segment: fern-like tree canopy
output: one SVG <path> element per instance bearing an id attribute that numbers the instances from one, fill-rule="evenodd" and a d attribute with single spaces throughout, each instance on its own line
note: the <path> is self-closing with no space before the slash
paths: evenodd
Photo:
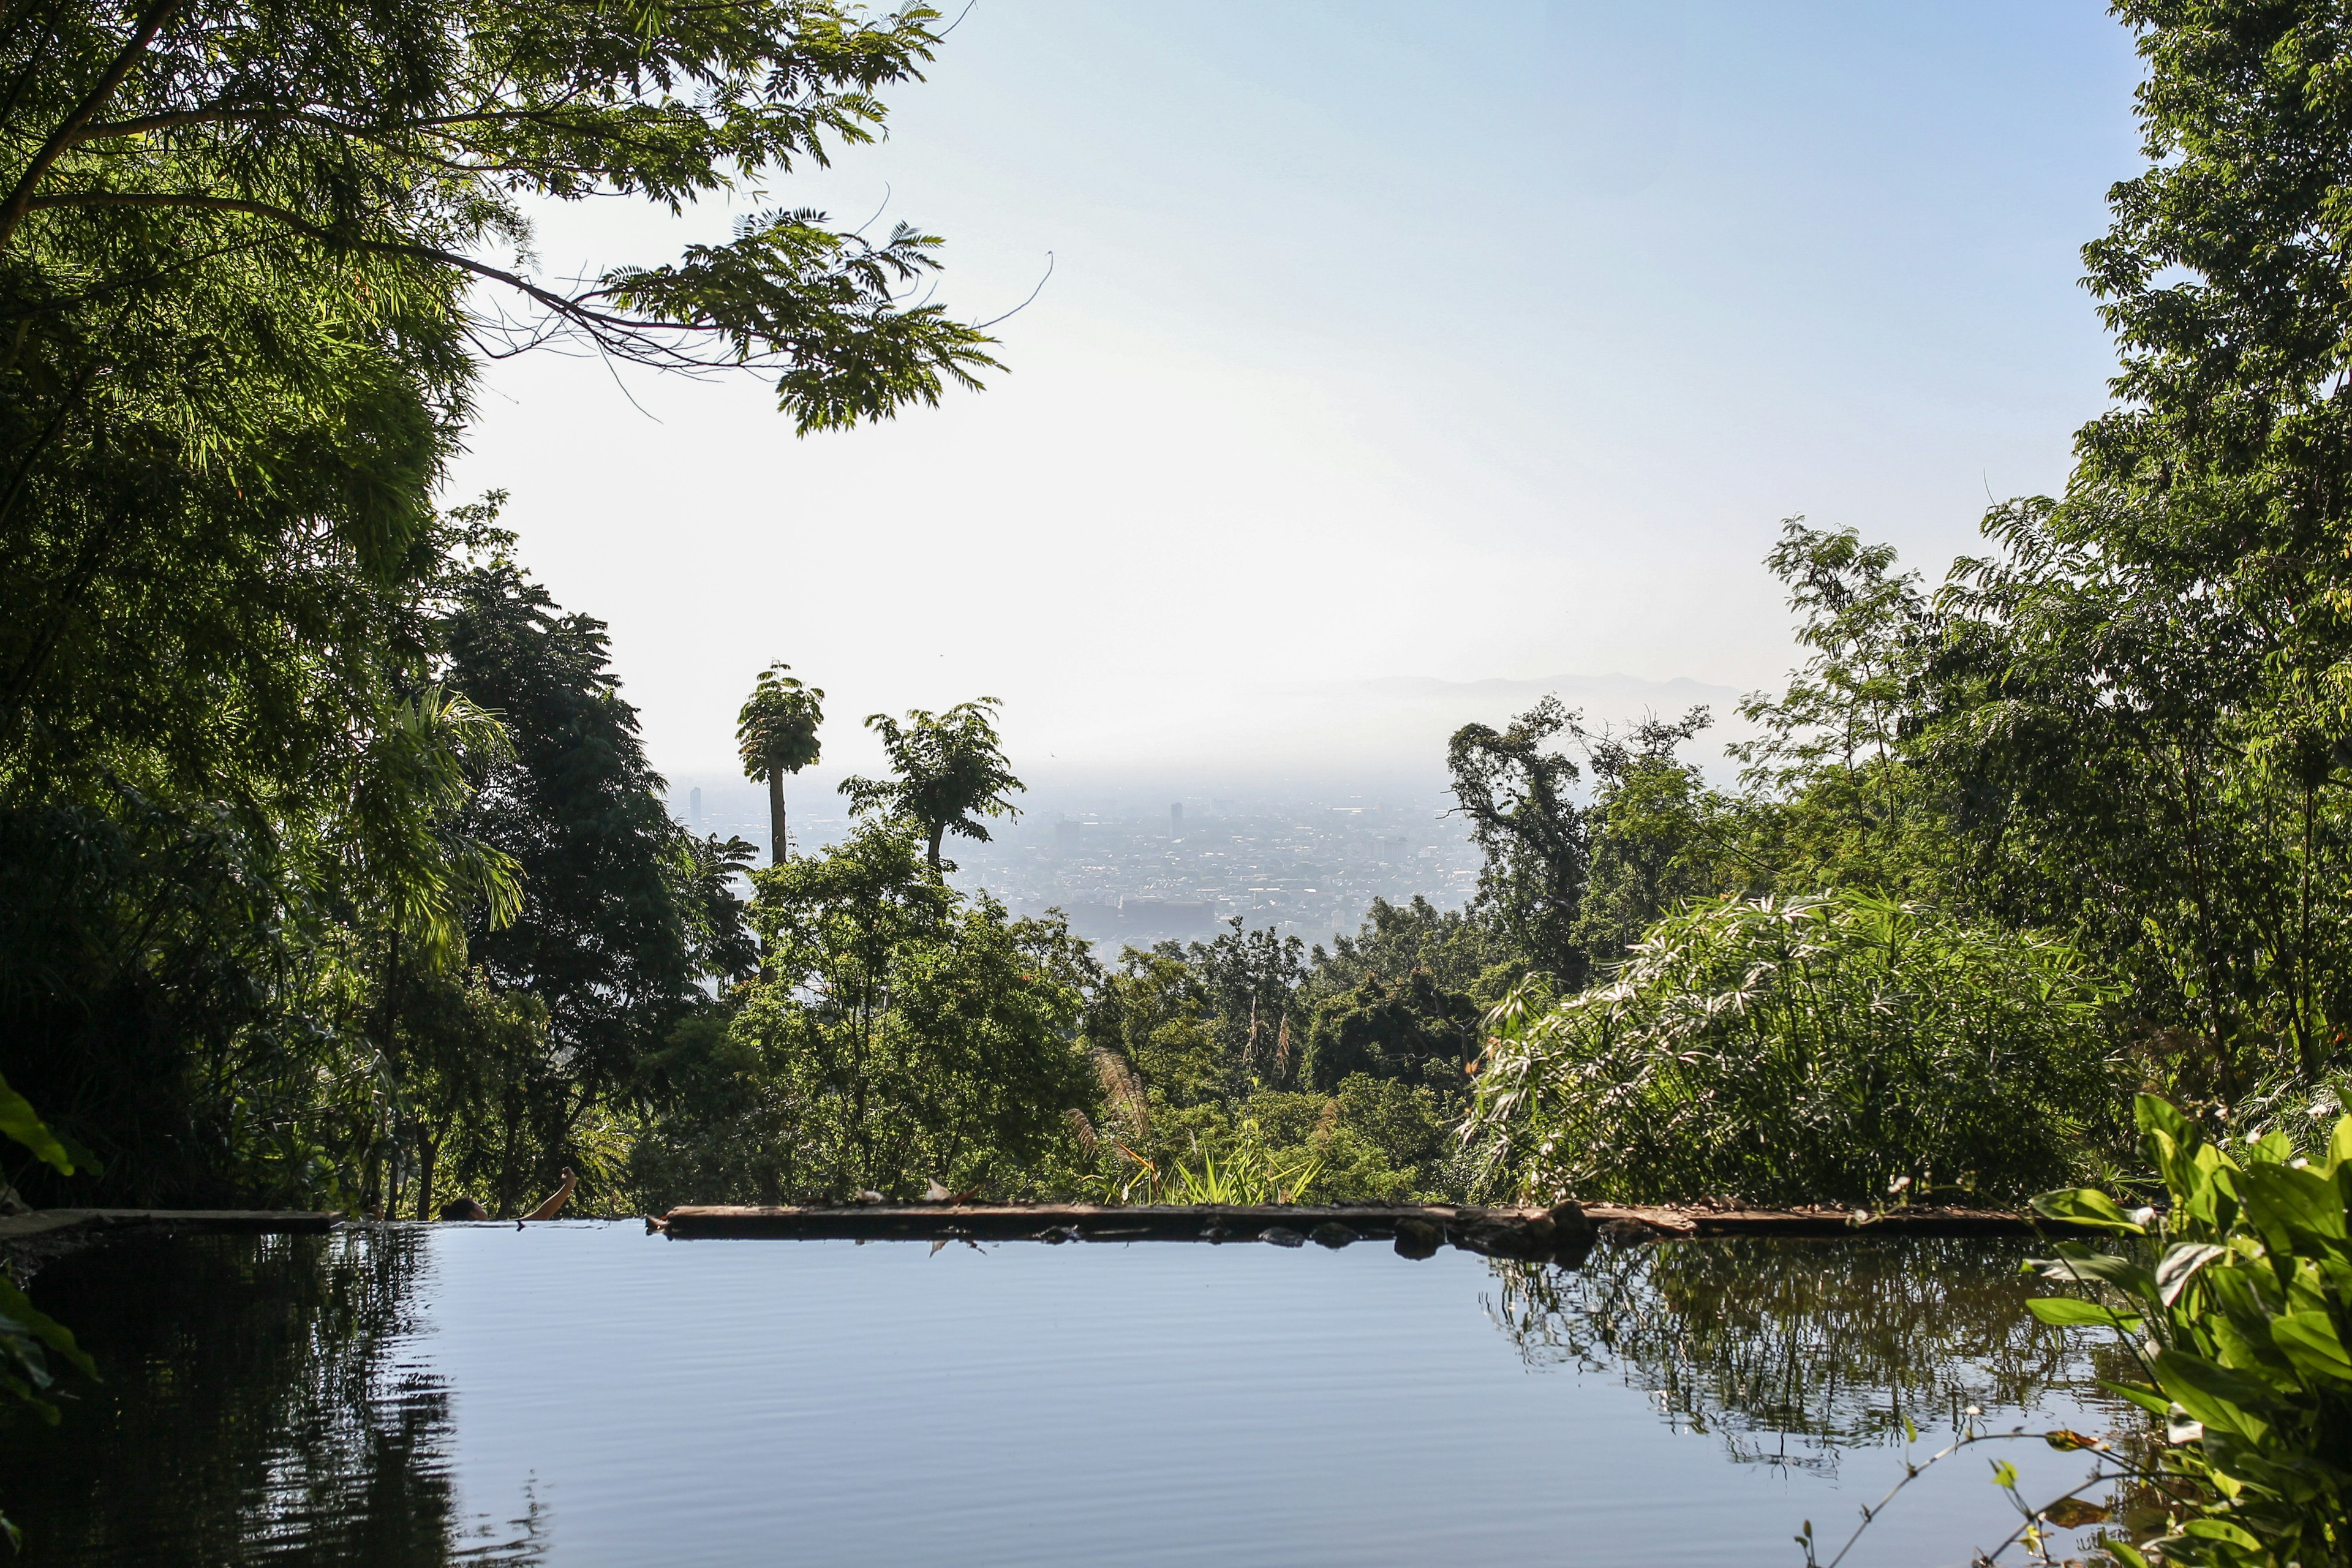
<path id="1" fill-rule="evenodd" d="M 791 667 L 779 661 L 759 673 L 754 689 L 739 713 L 737 741 L 746 776 L 767 784 L 772 828 L 772 864 L 782 865 L 790 857 L 783 778 L 820 761 L 824 690 L 808 686 L 787 673 Z"/>

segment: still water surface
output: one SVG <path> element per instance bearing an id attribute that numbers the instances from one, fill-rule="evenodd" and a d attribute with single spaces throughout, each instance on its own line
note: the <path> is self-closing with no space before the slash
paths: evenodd
<path id="1" fill-rule="evenodd" d="M 1834 1542 L 1899 1474 L 1906 1413 L 1932 1449 L 1970 1403 L 1992 1424 L 2112 1426 L 2111 1410 L 2083 1405 L 2088 1346 L 2022 1321 L 2021 1247 L 1964 1242 L 1717 1242 L 1601 1248 L 1579 1270 L 1494 1262 L 1451 1249 L 1415 1263 L 1371 1242 L 1339 1250 L 1233 1247 L 670 1242 L 627 1225 L 389 1227 L 323 1238 L 211 1238 L 112 1246 L 54 1263 L 35 1280 L 35 1300 L 75 1326 L 106 1373 L 55 1429 L 0 1433 L 0 1502 L 26 1530 L 26 1565 L 364 1564 L 1336 1564 L 1800 1563 L 1790 1538 L 1807 1517 Z M 1904 1496 L 1849 1563 L 1957 1564 L 2015 1523 L 1980 1458 L 1965 1455 Z M 2063 1490 L 2084 1467 L 2036 1443 L 2013 1452 L 2032 1492 Z"/>

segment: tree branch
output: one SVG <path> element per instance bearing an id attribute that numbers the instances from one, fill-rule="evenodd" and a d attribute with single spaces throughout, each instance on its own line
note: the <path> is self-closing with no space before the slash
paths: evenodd
<path id="1" fill-rule="evenodd" d="M 663 349 L 654 333 L 721 334 L 727 329 L 717 323 L 655 320 L 593 309 L 577 298 L 558 293 L 509 270 L 439 247 L 415 242 L 377 240 L 344 234 L 311 222 L 291 211 L 264 203 L 190 194 L 92 192 L 63 192 L 30 199 L 27 209 L 106 206 L 227 212 L 262 218 L 324 247 L 428 261 L 456 268 L 517 290 L 559 316 L 587 331 L 606 347 L 630 349 L 646 363 L 668 362 L 683 367 L 701 364 L 680 352 Z"/>
<path id="2" fill-rule="evenodd" d="M 0 250 L 5 250 L 31 206 L 35 189 L 55 162 L 73 144 L 72 138 L 97 114 L 127 78 L 179 5 L 182 0 L 155 0 L 137 24 L 131 37 L 99 80 L 35 155 L 4 202 L 0 200 Z"/>

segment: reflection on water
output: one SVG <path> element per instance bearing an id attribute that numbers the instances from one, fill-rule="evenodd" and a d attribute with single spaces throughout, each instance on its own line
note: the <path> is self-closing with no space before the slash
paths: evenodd
<path id="1" fill-rule="evenodd" d="M 2053 1391 L 2088 1392 L 2083 1352 L 2064 1332 L 2032 1320 L 2023 1303 L 2045 1289 L 2019 1268 L 2032 1244 L 1916 1237 L 1807 1241 L 1740 1237 L 1599 1248 L 1576 1270 L 1498 1261 L 1486 1308 L 1530 1365 L 1570 1365 L 1614 1373 L 1652 1396 L 1667 1422 L 1721 1436 L 1733 1460 L 1833 1469 L 1840 1449 L 1901 1441 L 1905 1416 L 1922 1430 L 1956 1426 L 1965 1407 L 2036 1409 Z"/>
<path id="2" fill-rule="evenodd" d="M 1848 1494 L 1833 1463 L 1841 1449 L 1896 1440 L 1902 1413 L 1930 1431 L 1967 1404 L 2077 1419 L 2085 1358 L 2023 1312 L 2022 1245 L 1917 1240 L 1676 1243 L 1597 1250 L 1580 1270 L 1492 1262 L 1458 1252 L 1412 1263 L 1381 1248 L 922 1247 L 803 1243 L 671 1243 L 622 1227 L 388 1227 L 323 1238 L 214 1238 L 116 1245 L 55 1262 L 34 1281 L 35 1299 L 77 1329 L 105 1371 L 57 1427 L 0 1431 L 0 1500 L 26 1531 L 26 1565 L 364 1564 L 931 1563 L 1515 1563 L 1586 1555 L 1620 1563 L 1769 1559 L 1802 1517 L 1835 1518 L 1892 1473 L 1859 1464 Z M 1879 1549 L 1885 1562 L 1956 1563 L 2004 1531 L 1998 1497 L 1978 1479 L 1945 1500 L 1909 1501 Z M 1447 1501 L 1471 1481 L 1478 1507 Z"/>
<path id="3" fill-rule="evenodd" d="M 512 1565 L 538 1562 L 536 1509 L 506 1526 L 460 1521 L 446 1458 L 452 1434 L 448 1391 L 403 1360 L 418 1334 L 413 1306 L 426 1252 L 414 1231 L 372 1235 L 125 1241 L 55 1262 L 34 1282 L 37 1299 L 99 1357 L 104 1382 L 81 1384 L 57 1428 L 24 1422 L 0 1436 L 6 1510 L 25 1531 L 24 1564 L 379 1563 L 404 1568 L 458 1562 Z"/>

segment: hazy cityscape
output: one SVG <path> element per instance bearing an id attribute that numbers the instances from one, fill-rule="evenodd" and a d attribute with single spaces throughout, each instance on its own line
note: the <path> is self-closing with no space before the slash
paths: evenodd
<path id="1" fill-rule="evenodd" d="M 1021 916 L 1058 907 L 1106 958 L 1123 944 L 1207 938 L 1232 917 L 1317 943 L 1356 930 L 1375 896 L 1402 900 L 1420 893 L 1442 907 L 1463 903 L 1474 890 L 1480 858 L 1447 795 L 1349 796 L 1334 793 L 1324 798 L 1108 799 L 1029 805 L 1019 820 L 993 825 L 991 842 L 950 841 L 957 886 L 992 892 Z M 670 797 L 674 815 L 698 833 L 738 834 L 766 851 L 766 797 L 755 785 L 683 784 Z M 809 788 L 791 817 L 795 852 L 810 851 L 840 838 L 848 825 L 837 796 Z"/>

